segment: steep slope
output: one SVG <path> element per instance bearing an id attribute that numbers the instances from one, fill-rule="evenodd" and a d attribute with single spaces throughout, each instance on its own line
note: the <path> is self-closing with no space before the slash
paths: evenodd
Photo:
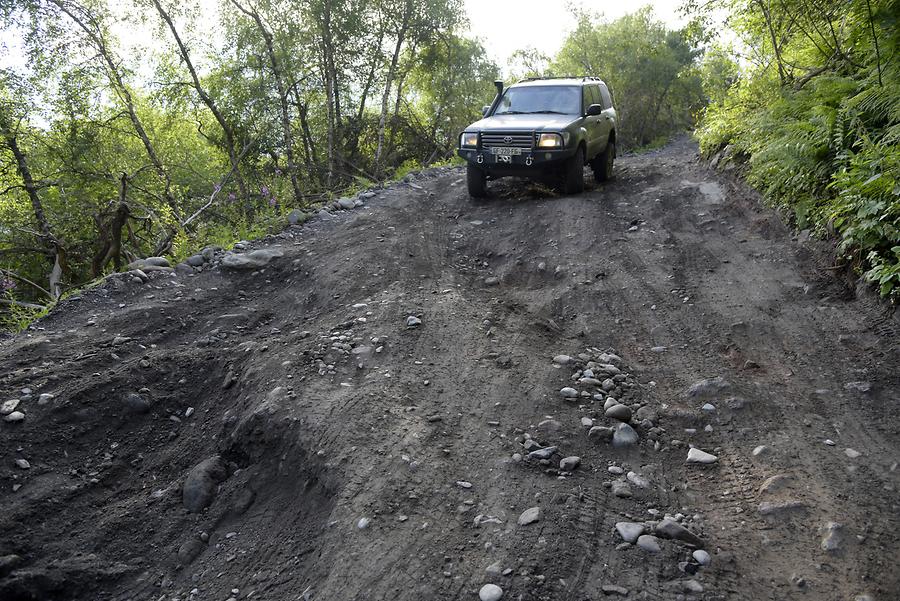
<path id="1" fill-rule="evenodd" d="M 518 182 L 495 182 L 490 202 L 470 204 L 460 170 L 436 170 L 385 191 L 360 208 L 322 216 L 244 249 L 266 249 L 255 268 L 220 256 L 199 272 L 149 272 L 146 282 L 125 274 L 66 302 L 32 329 L 0 345 L 0 400 L 18 399 L 24 420 L 0 423 L 0 599 L 476 599 L 484 584 L 499 585 L 506 599 L 743 599 L 893 599 L 900 595 L 897 462 L 900 456 L 900 353 L 897 321 L 868 297 L 858 298 L 834 278 L 814 244 L 792 239 L 788 230 L 745 189 L 704 170 L 688 141 L 654 153 L 623 158 L 616 181 L 564 199 Z M 717 457 L 713 463 L 687 463 L 690 445 Z"/>

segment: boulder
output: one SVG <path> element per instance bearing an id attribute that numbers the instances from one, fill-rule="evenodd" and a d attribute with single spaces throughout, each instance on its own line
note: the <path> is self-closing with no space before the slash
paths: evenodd
<path id="1" fill-rule="evenodd" d="M 217 489 L 218 484 L 227 478 L 227 470 L 221 456 L 215 455 L 206 459 L 191 469 L 185 480 L 182 491 L 182 501 L 189 512 L 200 512 L 213 502 Z"/>
<path id="2" fill-rule="evenodd" d="M 222 267 L 237 270 L 254 270 L 265 266 L 275 258 L 279 258 L 283 256 L 283 252 L 278 249 L 258 249 L 251 252 L 226 254 L 223 258 L 221 262 Z"/>

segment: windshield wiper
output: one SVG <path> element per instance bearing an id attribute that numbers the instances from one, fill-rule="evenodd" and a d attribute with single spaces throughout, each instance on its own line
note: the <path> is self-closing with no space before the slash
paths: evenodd
<path id="1" fill-rule="evenodd" d="M 506 111 L 502 112 L 494 113 L 494 115 L 498 115 L 517 114 L 528 114 L 525 112 L 512 110 L 510 111 Z"/>
<path id="2" fill-rule="evenodd" d="M 529 111 L 528 114 L 559 114 L 563 115 L 568 113 L 560 112 L 562 111 L 548 110 L 540 110 L 538 111 Z"/>

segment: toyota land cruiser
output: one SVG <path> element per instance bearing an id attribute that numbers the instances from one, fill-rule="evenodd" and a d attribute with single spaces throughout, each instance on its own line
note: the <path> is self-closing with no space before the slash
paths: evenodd
<path id="1" fill-rule="evenodd" d="M 469 194 L 477 199 L 486 196 L 486 181 L 508 176 L 524 177 L 557 183 L 566 194 L 581 192 L 584 188 L 584 165 L 589 164 L 597 181 L 605 181 L 612 176 L 615 153 L 617 117 L 608 86 L 597 77 L 532 78 L 521 81 L 504 89 L 502 82 L 495 82 L 497 94 L 492 104 L 483 108 L 483 119 L 472 124 L 461 133 L 458 154 L 467 161 L 467 182 Z"/>

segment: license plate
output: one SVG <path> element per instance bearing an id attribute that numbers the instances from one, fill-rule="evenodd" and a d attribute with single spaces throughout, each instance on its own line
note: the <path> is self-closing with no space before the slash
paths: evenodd
<path id="1" fill-rule="evenodd" d="M 522 148 L 516 147 L 491 147 L 491 154 L 495 155 L 508 156 L 518 156 L 522 154 Z"/>

